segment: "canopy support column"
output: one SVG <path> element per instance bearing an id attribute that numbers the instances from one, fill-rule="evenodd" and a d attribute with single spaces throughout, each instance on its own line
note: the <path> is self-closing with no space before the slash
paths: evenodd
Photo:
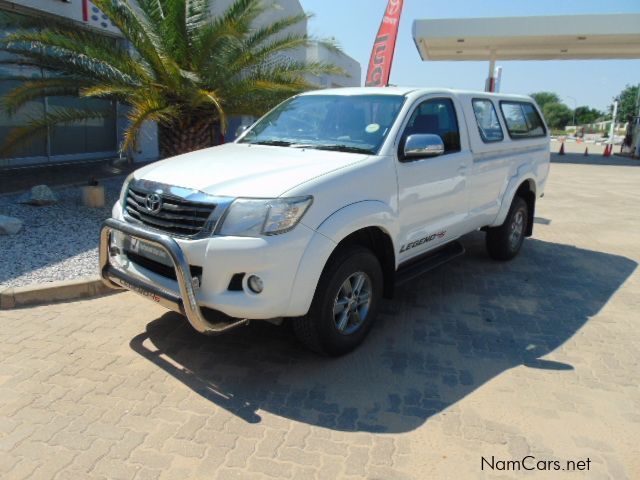
<path id="1" fill-rule="evenodd" d="M 490 53 L 489 71 L 487 79 L 485 85 L 485 92 L 495 92 L 495 70 L 496 52 L 493 48 Z"/>

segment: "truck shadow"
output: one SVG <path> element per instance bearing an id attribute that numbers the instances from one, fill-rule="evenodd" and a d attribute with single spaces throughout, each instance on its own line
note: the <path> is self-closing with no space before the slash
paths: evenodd
<path id="1" fill-rule="evenodd" d="M 248 327 L 220 337 L 204 337 L 194 332 L 179 315 L 168 313 L 148 324 L 146 331 L 131 340 L 131 348 L 182 382 L 204 398 L 251 423 L 260 423 L 262 411 L 314 425 L 343 431 L 400 432 L 412 430 L 508 369 L 519 366 L 549 370 L 553 375 L 566 375 L 573 365 L 541 358 L 562 345 L 599 311 L 638 266 L 629 258 L 532 239 L 528 240 L 520 256 L 510 263 L 492 262 L 484 251 L 482 234 L 473 234 L 463 239 L 468 255 L 424 276 L 398 293 L 396 300 L 384 303 L 378 323 L 363 346 L 352 354 L 336 359 L 322 358 L 306 351 L 297 344 L 290 329 L 257 322 Z"/>

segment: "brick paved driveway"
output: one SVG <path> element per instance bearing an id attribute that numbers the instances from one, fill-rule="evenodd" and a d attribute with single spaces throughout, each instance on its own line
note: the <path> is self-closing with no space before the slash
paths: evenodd
<path id="1" fill-rule="evenodd" d="M 364 347 L 341 359 L 321 359 L 299 348 L 288 329 L 260 323 L 228 335 L 212 338 L 196 335 L 179 317 L 128 293 L 87 301 L 0 312 L 0 474 L 3 479 L 34 478 L 79 479 L 102 478 L 328 478 L 414 479 L 435 478 L 514 478 L 523 472 L 481 470 L 481 457 L 515 461 L 531 454 L 537 460 L 590 460 L 589 472 L 531 472 L 530 478 L 640 478 L 640 329 L 640 275 L 636 267 L 640 259 L 640 164 L 615 158 L 606 165 L 585 164 L 585 158 L 565 157 L 554 165 L 546 196 L 539 204 L 535 237 L 527 241 L 521 257 L 505 265 L 488 260 L 479 233 L 464 239 L 468 255 L 422 278 L 384 307 L 381 318 Z"/>

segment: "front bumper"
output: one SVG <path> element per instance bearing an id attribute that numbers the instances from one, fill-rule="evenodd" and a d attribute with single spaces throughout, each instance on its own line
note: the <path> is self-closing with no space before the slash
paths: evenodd
<path id="1" fill-rule="evenodd" d="M 100 273 L 105 284 L 114 289 L 127 289 L 146 297 L 169 309 L 184 314 L 195 330 L 204 334 L 214 334 L 221 333 L 248 323 L 249 319 L 236 319 L 212 321 L 205 317 L 198 303 L 194 283 L 187 258 L 177 242 L 169 235 L 149 231 L 132 224 L 111 218 L 105 221 L 101 230 L 99 256 Z M 152 283 L 144 281 L 113 265 L 110 260 L 111 256 L 110 248 L 112 235 L 114 231 L 145 241 L 165 251 L 173 263 L 180 294 Z"/>

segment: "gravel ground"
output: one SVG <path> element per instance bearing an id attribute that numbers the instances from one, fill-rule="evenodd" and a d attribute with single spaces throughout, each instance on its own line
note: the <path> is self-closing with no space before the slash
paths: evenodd
<path id="1" fill-rule="evenodd" d="M 54 190 L 60 202 L 54 205 L 39 207 L 17 203 L 23 194 L 0 195 L 0 214 L 20 218 L 24 223 L 23 229 L 16 235 L 0 235 L 0 288 L 61 280 L 77 279 L 97 274 L 98 256 L 97 247 L 101 222 L 110 216 L 112 206 L 117 200 L 124 178 L 115 178 L 101 182 L 106 188 L 106 207 L 100 209 L 84 207 L 81 203 L 80 187 L 71 187 Z"/>

